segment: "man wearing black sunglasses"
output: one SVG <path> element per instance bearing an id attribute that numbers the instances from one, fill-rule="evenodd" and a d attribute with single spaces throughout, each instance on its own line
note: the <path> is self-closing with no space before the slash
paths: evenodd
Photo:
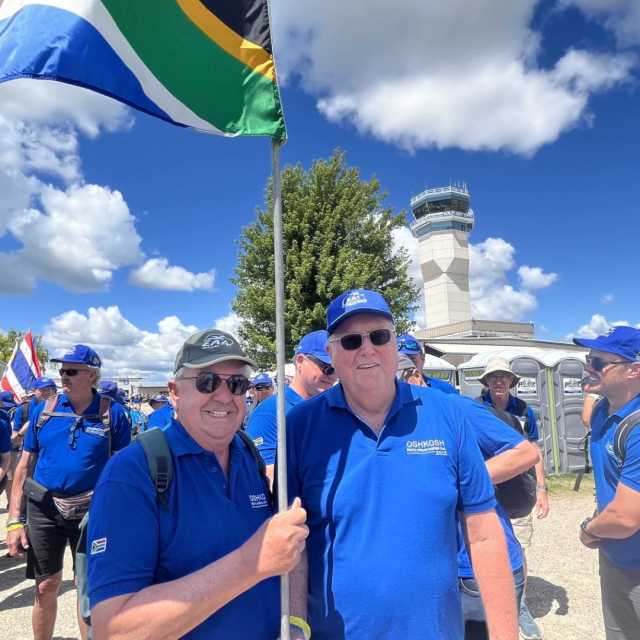
<path id="1" fill-rule="evenodd" d="M 473 401 L 395 380 L 398 357 L 392 312 L 382 294 L 360 288 L 342 294 L 331 302 L 327 311 L 328 349 L 340 384 L 292 409 L 287 416 L 288 478 L 290 495 L 300 496 L 307 512 L 310 532 L 304 557 L 291 576 L 291 614 L 309 620 L 313 638 L 320 640 L 367 640 L 371 638 L 420 638 L 428 640 L 459 640 L 463 635 L 463 622 L 457 590 L 458 512 L 464 523 L 493 638 L 517 640 L 517 623 L 514 586 L 502 529 L 494 510 L 495 503 L 493 487 L 470 425 L 473 420 L 500 422 Z"/>
<path id="2" fill-rule="evenodd" d="M 130 637 L 249 638 L 257 640 L 273 640 L 279 632 L 279 581 L 274 577 L 289 571 L 298 561 L 306 539 L 305 513 L 297 499 L 290 510 L 274 516 L 266 481 L 259 468 L 257 454 L 238 433 L 245 411 L 244 397 L 249 385 L 249 374 L 255 366 L 232 335 L 212 328 L 190 336 L 177 354 L 174 380 L 168 384 L 175 415 L 163 432 L 172 460 L 172 476 L 167 489 L 165 506 L 159 505 L 142 446 L 137 442 L 113 459 L 96 488 L 89 524 L 86 548 L 90 549 L 88 573 L 92 620 L 96 637 Z M 135 546 L 130 540 L 144 541 Z"/>
<path id="3" fill-rule="evenodd" d="M 256 375 L 251 382 L 250 394 L 252 391 L 252 408 L 254 409 L 274 393 L 274 388 L 273 381 L 268 373 L 263 372 Z"/>
<path id="4" fill-rule="evenodd" d="M 291 384 L 285 387 L 286 412 L 296 405 L 325 391 L 335 384 L 336 376 L 327 349 L 328 333 L 322 329 L 305 334 L 296 346 L 294 358 L 295 374 Z M 252 412 L 246 429 L 258 448 L 267 466 L 267 473 L 272 483 L 277 446 L 277 397 L 271 396 Z"/>
<path id="5" fill-rule="evenodd" d="M 607 334 L 591 339 L 573 339 L 576 344 L 590 349 L 586 362 L 584 392 L 601 395 L 603 399 L 594 408 L 591 415 L 591 439 L 590 450 L 596 489 L 597 515 L 586 519 L 581 526 L 579 537 L 584 546 L 599 549 L 599 559 L 603 617 L 607 640 L 629 640 L 637 638 L 640 627 L 640 329 L 620 325 Z"/>
<path id="6" fill-rule="evenodd" d="M 37 405 L 30 417 L 21 457 L 16 469 L 9 516 L 7 543 L 11 556 L 27 553 L 27 577 L 36 580 L 36 593 L 32 619 L 34 638 L 47 640 L 52 637 L 56 616 L 58 593 L 61 585 L 64 553 L 67 545 L 71 547 L 74 566 L 80 519 L 88 507 L 94 487 L 111 454 L 127 446 L 131 438 L 130 424 L 122 406 L 103 397 L 96 390 L 102 362 L 97 353 L 89 346 L 78 344 L 62 356 L 50 360 L 60 364 L 62 393 L 51 397 Z M 23 495 L 27 496 L 27 523 L 23 525 L 21 517 Z M 79 618 L 81 637 L 86 638 L 86 628 Z M 70 503 L 77 505 L 72 509 L 67 508 Z"/>

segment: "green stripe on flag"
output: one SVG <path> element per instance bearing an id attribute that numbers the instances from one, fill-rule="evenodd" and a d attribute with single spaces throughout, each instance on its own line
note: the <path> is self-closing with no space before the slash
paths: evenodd
<path id="1" fill-rule="evenodd" d="M 277 85 L 264 76 L 250 69 L 224 51 L 191 22 L 173 0 L 135 0 L 102 0 L 121 32 L 148 68 L 172 94 L 200 117 L 225 133 L 248 135 L 267 135 L 282 140 L 286 137 L 285 125 Z"/>

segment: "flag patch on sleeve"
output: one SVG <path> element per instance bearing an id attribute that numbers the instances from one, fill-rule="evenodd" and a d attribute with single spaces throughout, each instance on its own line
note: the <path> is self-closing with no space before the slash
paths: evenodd
<path id="1" fill-rule="evenodd" d="M 96 555 L 102 553 L 106 550 L 107 542 L 107 537 L 96 539 L 92 541 L 90 552 L 91 555 Z"/>

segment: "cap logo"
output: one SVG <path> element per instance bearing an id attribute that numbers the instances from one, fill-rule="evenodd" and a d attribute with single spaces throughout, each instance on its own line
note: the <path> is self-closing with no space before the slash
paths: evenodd
<path id="1" fill-rule="evenodd" d="M 343 307 L 347 308 L 353 306 L 360 304 L 367 303 L 368 301 L 365 295 L 358 291 L 356 291 L 347 296 L 343 303 Z"/>
<path id="2" fill-rule="evenodd" d="M 220 334 L 211 334 L 206 338 L 201 346 L 202 349 L 209 350 L 213 350 L 222 347 L 229 347 L 234 345 L 233 341 L 224 335 Z"/>

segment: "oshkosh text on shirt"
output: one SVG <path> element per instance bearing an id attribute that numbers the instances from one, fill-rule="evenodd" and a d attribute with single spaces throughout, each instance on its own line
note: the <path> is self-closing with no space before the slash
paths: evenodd
<path id="1" fill-rule="evenodd" d="M 406 454 L 429 454 L 433 455 L 446 456 L 447 452 L 444 440 L 440 439 L 426 439 L 422 440 L 408 440 L 406 443 Z"/>

